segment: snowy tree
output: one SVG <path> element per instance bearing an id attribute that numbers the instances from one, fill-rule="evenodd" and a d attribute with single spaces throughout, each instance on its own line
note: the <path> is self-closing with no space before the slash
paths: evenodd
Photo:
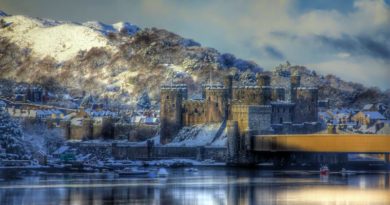
<path id="1" fill-rule="evenodd" d="M 19 123 L 10 117 L 8 113 L 4 109 L 0 109 L 0 147 L 5 150 L 5 155 L 0 155 L 0 158 L 11 159 L 29 159 L 30 155 L 25 142 L 23 139 L 23 134 L 20 127 Z"/>
<path id="2" fill-rule="evenodd" d="M 29 142 L 32 150 L 35 152 L 39 151 L 40 152 L 49 155 L 51 154 L 65 143 L 65 139 L 62 130 L 57 128 L 53 128 L 49 129 L 44 123 L 40 124 L 39 123 L 35 123 L 28 126 L 24 126 L 23 129 L 24 136 L 25 140 Z"/>
<path id="3" fill-rule="evenodd" d="M 141 109 L 150 109 L 151 105 L 150 99 L 147 92 L 146 91 L 141 94 L 141 95 L 138 99 L 137 103 L 137 107 Z"/>

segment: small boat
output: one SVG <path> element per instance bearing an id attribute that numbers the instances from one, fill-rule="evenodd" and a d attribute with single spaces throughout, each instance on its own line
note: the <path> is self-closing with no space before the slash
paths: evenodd
<path id="1" fill-rule="evenodd" d="M 168 171 L 164 168 L 160 168 L 157 173 L 157 176 L 160 177 L 168 177 Z"/>
<path id="2" fill-rule="evenodd" d="M 329 168 L 326 166 L 322 166 L 320 169 L 320 175 L 329 175 Z"/>
<path id="3" fill-rule="evenodd" d="M 146 175 L 150 172 L 146 170 L 142 170 L 135 168 L 126 168 L 124 169 L 116 172 L 120 175 L 118 176 L 141 176 Z"/>
<path id="4" fill-rule="evenodd" d="M 344 168 L 342 168 L 341 173 L 343 176 L 348 175 L 358 174 L 356 173 L 358 172 L 354 171 L 348 170 Z"/>
<path id="5" fill-rule="evenodd" d="M 186 168 L 185 171 L 188 172 L 192 172 L 193 173 L 198 172 L 198 169 L 194 168 Z"/>

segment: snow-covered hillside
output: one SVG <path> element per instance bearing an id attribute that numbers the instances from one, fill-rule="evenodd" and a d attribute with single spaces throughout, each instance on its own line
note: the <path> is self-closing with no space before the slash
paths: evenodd
<path id="1" fill-rule="evenodd" d="M 103 47 L 115 51 L 115 47 L 111 46 L 107 38 L 102 34 L 91 28 L 73 23 L 68 23 L 44 20 L 34 19 L 18 15 L 16 16 L 10 16 L 2 18 L 9 24 L 0 34 L 0 37 L 5 37 L 20 47 L 25 48 L 30 48 L 35 57 L 43 57 L 50 56 L 60 62 L 68 60 L 76 56 L 80 50 L 88 50 L 94 47 Z"/>

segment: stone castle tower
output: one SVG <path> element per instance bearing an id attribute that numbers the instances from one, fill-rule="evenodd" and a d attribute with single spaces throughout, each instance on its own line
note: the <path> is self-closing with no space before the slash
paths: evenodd
<path id="1" fill-rule="evenodd" d="M 210 85 L 205 88 L 205 104 L 206 122 L 220 122 L 224 120 L 227 116 L 226 115 L 226 109 L 228 100 L 226 94 L 226 89 L 222 86 L 214 86 Z"/>
<path id="2" fill-rule="evenodd" d="M 295 108 L 294 121 L 297 123 L 309 122 L 313 122 L 317 121 L 318 117 L 318 110 L 317 106 L 318 98 L 318 89 L 316 88 L 312 88 L 300 87 L 296 89 L 295 104 Z"/>
<path id="3" fill-rule="evenodd" d="M 318 115 L 318 110 L 317 106 L 318 100 L 318 89 L 313 87 L 305 87 L 301 86 L 301 77 L 297 72 L 291 76 L 291 101 L 295 103 L 294 116 L 294 122 L 298 123 L 309 122 L 313 122 L 317 121 Z"/>
<path id="4" fill-rule="evenodd" d="M 179 131 L 182 126 L 182 111 L 183 113 L 182 105 L 183 101 L 187 98 L 187 85 L 171 85 L 169 86 L 163 86 L 161 89 L 160 99 L 161 97 L 160 111 L 161 133 L 160 131 L 161 143 L 164 144 L 171 141 L 171 137 L 172 137 Z"/>

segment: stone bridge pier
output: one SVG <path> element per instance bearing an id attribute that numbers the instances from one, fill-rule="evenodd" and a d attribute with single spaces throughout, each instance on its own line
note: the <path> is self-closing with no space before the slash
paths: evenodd
<path id="1" fill-rule="evenodd" d="M 250 166 L 254 165 L 256 160 L 255 155 L 251 150 L 253 145 L 254 135 L 253 131 L 249 130 L 245 130 L 242 135 L 240 134 L 237 121 L 233 121 L 229 120 L 227 123 L 227 135 L 228 139 L 227 148 L 227 164 L 233 166 Z"/>

